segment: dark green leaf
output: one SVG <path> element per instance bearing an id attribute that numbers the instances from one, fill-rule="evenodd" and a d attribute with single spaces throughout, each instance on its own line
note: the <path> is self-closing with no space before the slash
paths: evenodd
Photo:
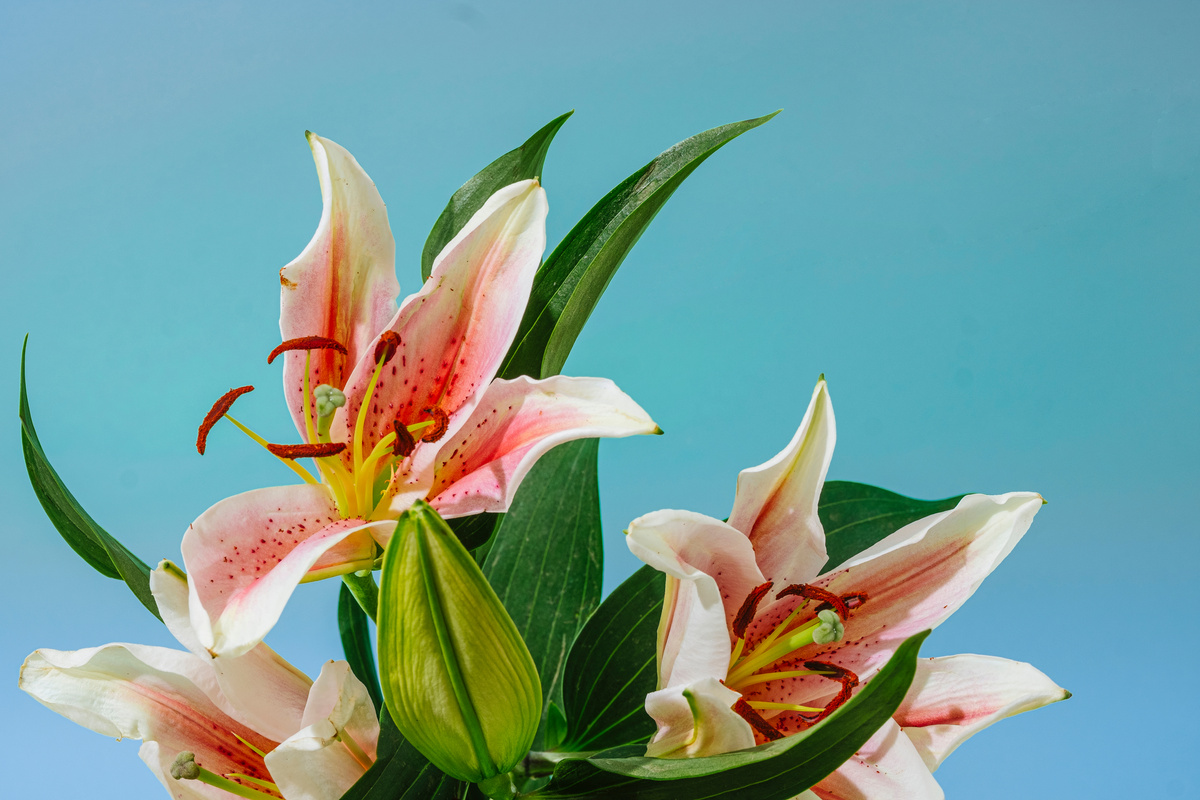
<path id="1" fill-rule="evenodd" d="M 475 515 L 447 520 L 447 522 L 456 536 L 467 550 L 474 550 L 483 546 L 489 542 L 503 515 L 491 513 L 482 513 Z"/>
<path id="2" fill-rule="evenodd" d="M 376 763 L 342 796 L 341 800 L 455 800 L 460 794 L 461 782 L 448 777 L 434 766 L 400 735 L 386 710 L 381 715 L 381 730 Z"/>
<path id="3" fill-rule="evenodd" d="M 339 594 L 338 613 L 339 631 L 346 659 L 355 675 L 366 687 L 377 712 L 384 707 L 376 669 L 367 616 L 353 595 L 348 586 L 343 583 Z"/>
<path id="4" fill-rule="evenodd" d="M 523 374 L 538 378 L 559 373 L 575 341 L 618 267 L 674 191 L 704 160 L 729 141 L 772 118 L 773 114 L 704 131 L 670 148 L 628 178 L 597 203 L 565 237 L 537 273 L 530 298 L 516 338 L 499 373 L 508 379 Z"/>
<path id="5" fill-rule="evenodd" d="M 564 676 L 563 699 L 568 728 L 567 741 L 557 749 L 573 752 L 588 751 L 646 742 L 655 730 L 654 721 L 643 711 L 645 696 L 657 688 L 656 645 L 665 587 L 663 574 L 645 565 L 611 593 L 588 621 L 571 647 Z"/>
<path id="6" fill-rule="evenodd" d="M 27 336 L 22 349 L 20 380 L 20 415 L 24 458 L 33 489 L 50 521 L 70 546 L 91 566 L 106 577 L 124 580 L 141 603 L 156 616 L 161 618 L 149 587 L 150 568 L 96 523 L 84 510 L 66 487 L 50 463 L 40 443 L 31 416 L 26 389 L 25 370 Z"/>
<path id="7" fill-rule="evenodd" d="M 902 527 L 926 516 L 954 508 L 963 495 L 942 500 L 926 501 L 913 499 L 873 486 L 845 481 L 829 481 L 824 485 L 819 502 L 818 513 L 825 531 L 828 557 L 822 573 L 837 567 Z"/>
<path id="8" fill-rule="evenodd" d="M 544 705 L 560 698 L 562 673 L 572 641 L 600 601 L 602 573 L 602 543 L 597 467 L 598 439 L 586 439 L 561 444 L 540 458 L 524 480 L 500 525 L 483 570 L 525 640 L 540 674 Z"/>
<path id="9" fill-rule="evenodd" d="M 571 115 L 573 111 L 558 117 L 539 130 L 522 145 L 495 160 L 467 182 L 455 192 L 435 224 L 425 244 L 422 255 L 422 280 L 428 279 L 436 257 L 494 192 L 517 181 L 541 177 L 545 158 L 552 140 L 559 129 Z"/>
<path id="10" fill-rule="evenodd" d="M 630 748 L 603 753 L 589 759 L 570 759 L 560 763 L 549 786 L 528 796 L 554 800 L 608 796 L 634 800 L 737 800 L 750 796 L 760 800 L 786 800 L 818 783 L 853 755 L 897 710 L 915 675 L 917 652 L 928 631 L 907 639 L 888 662 L 848 703 L 820 724 L 804 732 L 747 750 L 715 756 L 687 759 L 657 759 L 625 755 Z"/>

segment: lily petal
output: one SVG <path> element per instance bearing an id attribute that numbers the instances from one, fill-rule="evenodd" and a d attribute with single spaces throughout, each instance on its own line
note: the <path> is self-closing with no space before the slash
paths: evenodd
<path id="1" fill-rule="evenodd" d="M 157 742 L 161 751 L 173 757 L 185 749 L 196 753 L 197 763 L 218 774 L 236 772 L 266 781 L 271 779 L 254 748 L 267 753 L 277 744 L 224 713 L 213 700 L 216 690 L 213 676 L 203 660 L 187 652 L 121 643 L 75 651 L 37 650 L 23 664 L 18 685 L 42 704 L 82 726 L 109 737 L 140 739 Z"/>
<path id="2" fill-rule="evenodd" d="M 818 575 L 827 558 L 824 531 L 817 512 L 819 498 L 836 440 L 835 418 L 826 383 L 823 379 L 818 382 L 799 428 L 786 448 L 766 463 L 739 473 L 734 506 L 728 522 L 752 540 L 761 571 L 775 581 L 775 592 L 791 584 L 810 582 Z"/>
<path id="3" fill-rule="evenodd" d="M 1025 533 L 1044 501 L 1035 493 L 1013 493 L 999 496 L 970 495 L 962 499 L 956 508 L 915 521 L 814 583 L 839 596 L 860 593 L 867 595 L 863 605 L 851 612 L 842 641 L 806 648 L 802 658 L 831 662 L 852 671 L 865 681 L 883 666 L 904 639 L 924 629 L 936 627 L 964 603 Z M 822 678 L 810 676 L 772 682 L 749 692 L 757 699 L 813 705 L 835 693 L 836 685 Z M 798 598 L 786 597 L 759 614 L 748 633 L 748 645 L 763 636 L 800 602 Z"/>
<path id="4" fill-rule="evenodd" d="M 446 518 L 486 512 L 506 512 L 521 482 L 538 458 L 560 443 L 582 438 L 620 437 L 657 432 L 657 426 L 642 408 L 608 379 L 555 376 L 541 381 L 522 376 L 512 380 L 498 380 L 489 385 L 471 414 L 437 451 L 431 504 Z M 402 511 L 393 503 L 392 512 Z"/>
<path id="5" fill-rule="evenodd" d="M 164 622 L 172 633 L 188 650 L 208 663 L 214 673 L 220 695 L 212 698 L 226 713 L 274 740 L 281 741 L 302 727 L 303 715 L 312 680 L 262 642 L 242 656 L 214 658 L 201 644 L 191 626 L 188 605 L 188 583 L 185 575 L 172 562 L 164 561 L 150 574 L 151 590 Z M 175 754 L 169 754 L 168 767 Z"/>
<path id="6" fill-rule="evenodd" d="M 309 696 L 304 716 L 304 727 L 266 756 L 266 764 L 287 800 L 337 800 L 358 780 L 375 760 L 379 727 L 367 690 L 351 672 L 347 663 L 331 661 L 325 664 Z"/>
<path id="7" fill-rule="evenodd" d="M 364 420 L 364 452 L 368 452 L 389 431 L 395 418 L 411 425 L 430 417 L 423 409 L 437 408 L 453 421 L 457 412 L 469 413 L 470 401 L 492 381 L 520 323 L 544 248 L 547 205 L 544 191 L 534 179 L 509 185 L 493 194 L 435 260 L 431 276 L 419 292 L 408 297 L 385 329 L 399 335 L 400 344 L 380 375 Z M 331 429 L 332 439 L 349 443 L 375 367 L 374 349 L 377 338 L 358 361 L 345 386 L 346 405 L 335 414 Z"/>
<path id="8" fill-rule="evenodd" d="M 903 798 L 907 800 L 943 800 L 944 793 L 924 763 L 914 747 L 895 722 L 889 720 L 859 751 L 833 773 L 812 788 L 815 794 L 823 800 L 881 800 L 885 798 Z"/>
<path id="9" fill-rule="evenodd" d="M 674 510 L 661 510 L 639 517 L 630 524 L 625 541 L 635 556 L 667 575 L 667 587 L 658 645 L 660 688 L 693 684 L 706 678 L 724 679 L 731 654 L 730 625 L 746 596 L 764 580 L 754 560 L 754 552 L 747 538 L 723 522 L 694 512 Z"/>
<path id="10" fill-rule="evenodd" d="M 370 523 L 356 519 L 342 520 L 325 486 L 303 484 L 254 490 L 225 499 L 205 511 L 186 531 L 181 548 L 189 576 L 189 604 L 191 625 L 201 646 L 216 656 L 240 656 L 255 647 L 275 624 L 295 587 L 314 569 L 321 574 L 340 574 L 369 566 L 376 552 L 371 527 L 390 528 L 394 523 Z"/>
<path id="11" fill-rule="evenodd" d="M 675 758 L 714 755 L 752 747 L 755 743 L 753 731 L 748 723 L 732 710 L 732 706 L 740 699 L 740 695 L 714 678 L 705 678 L 684 686 L 675 686 L 651 693 L 646 697 L 645 708 L 658 724 L 658 731 L 647 747 L 646 756 Z"/>
<path id="12" fill-rule="evenodd" d="M 388 222 L 387 210 L 373 182 L 349 152 L 331 141 L 308 132 L 307 137 L 316 164 L 323 202 L 321 218 L 314 236 L 298 257 L 280 271 L 281 303 L 280 329 L 284 340 L 316 335 L 337 340 L 349 350 L 346 356 L 331 350 L 315 350 L 311 354 L 310 391 L 322 383 L 341 388 L 353 367 L 395 313 L 399 289 L 394 266 L 395 246 Z M 283 374 L 285 395 L 298 431 L 306 437 L 302 389 L 306 352 L 287 352 Z"/>
<path id="13" fill-rule="evenodd" d="M 917 672 L 912 686 L 894 717 L 918 751 L 931 773 L 963 742 L 979 731 L 1004 718 L 1066 699 L 1071 694 L 1030 664 L 991 656 L 964 654 L 918 660 Z"/>

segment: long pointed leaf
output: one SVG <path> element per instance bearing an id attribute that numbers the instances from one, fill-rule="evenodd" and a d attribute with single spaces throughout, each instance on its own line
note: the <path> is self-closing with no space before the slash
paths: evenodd
<path id="1" fill-rule="evenodd" d="M 538 131 L 519 147 L 501 156 L 478 173 L 455 192 L 435 224 L 425 244 L 422 255 L 422 279 L 426 280 L 430 275 L 435 258 L 490 196 L 499 189 L 516 182 L 532 178 L 541 178 L 546 155 L 556 133 L 571 115 L 572 111 L 557 117 Z"/>
<path id="2" fill-rule="evenodd" d="M 558 245 L 537 274 L 529 302 L 514 343 L 501 370 L 501 377 L 510 378 L 523 374 L 538 378 L 559 373 L 574 343 L 620 264 L 675 190 L 703 161 L 735 137 L 770 120 L 775 114 L 760 117 L 704 131 L 673 146 L 626 179 L 595 205 Z"/>
<path id="3" fill-rule="evenodd" d="M 632 800 L 736 800 L 751 796 L 759 800 L 785 800 L 815 785 L 856 753 L 898 708 L 914 678 L 919 647 L 929 632 L 925 631 L 904 641 L 885 667 L 842 707 L 823 722 L 804 732 L 746 750 L 721 755 L 687 759 L 658 759 L 624 755 L 632 748 L 597 755 L 589 759 L 570 759 L 559 763 L 550 785 L 528 796 L 545 800 L 564 800 L 609 796 Z"/>
<path id="4" fill-rule="evenodd" d="M 24 457 L 31 484 L 48 518 L 64 539 L 88 564 L 106 577 L 123 580 L 147 609 L 161 619 L 149 585 L 150 567 L 109 534 L 92 519 L 69 491 L 50 463 L 40 443 L 32 419 L 26 390 L 25 363 L 28 336 L 22 348 L 20 379 L 20 415 Z"/>
<path id="5" fill-rule="evenodd" d="M 340 590 L 338 608 L 339 633 L 346 659 L 355 675 L 366 687 L 377 712 L 383 708 L 383 699 L 377 673 L 366 613 L 355 599 L 348 586 L 343 584 Z"/>
<path id="6" fill-rule="evenodd" d="M 602 548 L 599 493 L 597 475 L 598 439 L 585 439 L 559 445 L 541 458 L 523 481 L 508 512 L 504 515 L 483 571 L 512 618 L 532 654 L 542 683 L 544 708 L 561 697 L 562 673 L 572 641 L 599 603 L 602 574 Z"/>

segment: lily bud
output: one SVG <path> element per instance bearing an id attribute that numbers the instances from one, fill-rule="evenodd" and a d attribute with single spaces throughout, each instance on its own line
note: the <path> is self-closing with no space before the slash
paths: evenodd
<path id="1" fill-rule="evenodd" d="M 508 773 L 528 752 L 538 728 L 542 704 L 540 680 L 529 652 L 509 615 L 478 566 L 443 519 L 427 503 L 420 501 L 401 516 L 383 559 L 378 622 L 378 643 L 382 686 L 388 711 L 402 735 L 443 772 L 457 779 L 480 783 Z"/>

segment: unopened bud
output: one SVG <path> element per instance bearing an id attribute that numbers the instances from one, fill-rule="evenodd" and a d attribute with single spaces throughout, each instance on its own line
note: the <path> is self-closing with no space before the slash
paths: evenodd
<path id="1" fill-rule="evenodd" d="M 542 692 L 536 667 L 515 625 L 474 560 L 442 518 L 427 503 L 420 501 L 401 516 L 384 556 L 381 577 L 378 644 L 383 690 L 389 713 L 402 735 L 439 769 L 457 779 L 481 783 L 508 773 L 527 754 L 537 730 L 542 708 Z"/>
<path id="2" fill-rule="evenodd" d="M 194 752 L 184 751 L 178 754 L 170 769 L 171 777 L 177 780 L 196 780 L 200 775 L 200 767 L 196 764 Z"/>

